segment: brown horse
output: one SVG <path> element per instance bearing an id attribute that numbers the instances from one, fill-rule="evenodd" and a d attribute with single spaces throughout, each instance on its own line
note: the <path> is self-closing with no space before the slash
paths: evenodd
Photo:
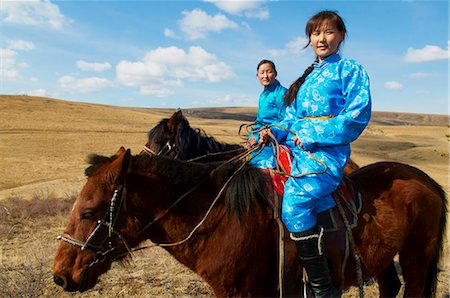
<path id="1" fill-rule="evenodd" d="M 170 118 L 164 118 L 154 127 L 148 133 L 148 139 L 141 154 L 147 153 L 153 155 L 163 156 L 185 160 L 204 162 L 217 161 L 222 161 L 230 159 L 245 151 L 244 147 L 238 144 L 232 144 L 219 142 L 213 137 L 208 135 L 201 129 L 191 127 L 187 118 L 183 115 L 181 110 L 177 110 Z M 344 169 L 344 175 L 348 175 L 360 167 L 352 160 L 350 160 Z"/>
<path id="2" fill-rule="evenodd" d="M 68 291 L 84 291 L 94 286 L 99 276 L 108 270 L 113 261 L 125 258 L 131 249 L 147 239 L 162 246 L 179 261 L 201 276 L 219 297 L 238 296 L 276 296 L 278 291 L 277 264 L 278 249 L 277 236 L 278 230 L 267 194 L 273 192 L 266 176 L 259 170 L 247 165 L 218 163 L 194 163 L 147 155 L 131 156 L 130 151 L 122 148 L 112 157 L 91 156 L 91 166 L 86 169 L 87 181 L 75 203 L 54 260 L 54 281 Z M 357 251 L 361 254 L 363 279 L 378 276 L 388 269 L 394 256 L 398 253 L 405 283 L 405 297 L 432 296 L 435 292 L 438 268 L 446 222 L 447 203 L 445 193 L 435 181 L 418 169 L 401 163 L 385 162 L 369 165 L 358 170 L 350 176 L 359 186 L 364 204 L 353 232 Z M 285 279 L 283 291 L 286 296 L 300 296 L 302 268 L 297 257 L 294 243 L 285 237 Z M 333 270 L 333 282 L 343 290 L 356 283 L 355 260 L 350 256 L 343 272 Z M 331 268 L 340 268 L 339 263 L 342 259 L 330 254 Z M 392 297 L 392 290 L 380 287 L 380 296 Z"/>

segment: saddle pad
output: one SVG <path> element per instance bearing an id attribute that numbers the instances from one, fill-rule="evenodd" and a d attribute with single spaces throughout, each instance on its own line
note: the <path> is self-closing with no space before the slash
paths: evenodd
<path id="1" fill-rule="evenodd" d="M 337 190 L 333 191 L 333 197 L 337 204 L 341 204 L 344 215 L 351 229 L 357 226 L 357 218 L 362 206 L 362 201 L 361 196 L 356 186 L 348 177 L 344 176 Z M 339 210 L 338 205 L 332 208 L 318 214 L 318 224 L 324 228 L 325 232 L 331 232 L 343 229 L 345 229 L 345 223 Z"/>
<path id="2" fill-rule="evenodd" d="M 288 147 L 283 145 L 279 145 L 278 148 L 277 164 L 281 169 L 281 171 L 288 175 L 291 171 L 292 165 L 292 155 L 291 151 Z"/>

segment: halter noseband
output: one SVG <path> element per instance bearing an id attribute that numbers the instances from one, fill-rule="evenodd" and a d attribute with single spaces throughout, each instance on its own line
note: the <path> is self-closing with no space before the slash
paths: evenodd
<path id="1" fill-rule="evenodd" d="M 176 150 L 175 143 L 171 144 L 171 140 L 168 140 L 164 146 L 157 152 L 154 151 L 145 145 L 144 144 L 143 151 L 149 155 L 159 156 L 162 155 L 166 155 L 173 150 Z M 174 158 L 175 160 L 178 156 L 178 152 L 174 152 L 176 153 L 176 156 Z"/>

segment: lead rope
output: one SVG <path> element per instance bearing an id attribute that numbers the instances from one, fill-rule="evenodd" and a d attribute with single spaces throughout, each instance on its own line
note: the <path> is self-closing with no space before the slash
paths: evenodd
<path id="1" fill-rule="evenodd" d="M 339 212 L 344 222 L 344 223 L 349 240 L 351 249 L 354 255 L 355 259 L 356 266 L 357 280 L 359 291 L 359 297 L 362 298 L 364 297 L 364 290 L 363 277 L 362 272 L 361 257 L 356 247 L 351 229 L 350 225 L 346 216 L 340 200 L 339 198 L 336 198 L 336 202 L 338 207 Z M 343 194 L 339 194 L 340 197 Z"/>

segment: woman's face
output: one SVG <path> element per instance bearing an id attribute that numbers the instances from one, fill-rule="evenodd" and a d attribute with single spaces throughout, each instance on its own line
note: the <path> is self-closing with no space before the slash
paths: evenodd
<path id="1" fill-rule="evenodd" d="M 277 75 L 276 71 L 273 68 L 270 63 L 264 63 L 259 66 L 257 73 L 257 77 L 261 85 L 265 87 L 269 86 L 275 82 L 275 79 Z"/>
<path id="2" fill-rule="evenodd" d="M 312 47 L 320 62 L 329 56 L 334 55 L 338 51 L 340 43 L 344 40 L 344 34 L 337 29 L 335 25 L 330 22 L 325 22 L 314 31 L 312 33 L 310 36 L 310 43 Z"/>

